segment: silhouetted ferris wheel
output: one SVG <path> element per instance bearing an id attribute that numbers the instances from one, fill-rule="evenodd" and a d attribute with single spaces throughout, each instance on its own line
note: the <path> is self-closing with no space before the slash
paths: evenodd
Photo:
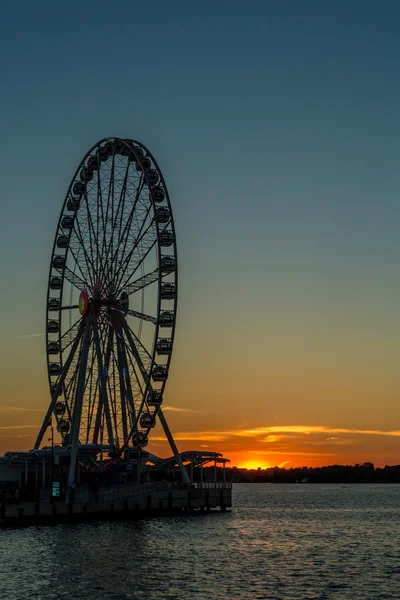
<path id="1" fill-rule="evenodd" d="M 63 446 L 72 448 L 72 458 L 80 445 L 108 443 L 117 456 L 127 445 L 139 448 L 146 446 L 150 430 L 155 426 L 157 416 L 163 419 L 161 408 L 173 347 L 177 302 L 177 252 L 174 225 L 168 193 L 162 174 L 153 156 L 141 143 L 128 139 L 106 138 L 92 147 L 80 163 L 67 192 L 58 222 L 52 254 L 48 286 L 46 317 L 48 373 L 51 402 L 34 447 L 39 448 L 49 421 L 53 415 Z"/>

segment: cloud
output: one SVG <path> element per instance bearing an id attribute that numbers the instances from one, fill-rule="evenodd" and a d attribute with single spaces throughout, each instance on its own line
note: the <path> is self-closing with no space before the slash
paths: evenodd
<path id="1" fill-rule="evenodd" d="M 283 450 L 248 450 L 249 453 L 260 455 L 283 455 L 288 456 L 286 455 L 295 456 L 335 456 L 335 453 L 319 453 L 292 451 L 289 449 L 285 449 Z"/>
<path id="2" fill-rule="evenodd" d="M 219 442 L 227 440 L 227 435 L 222 435 L 217 432 L 179 432 L 173 433 L 174 441 L 206 441 Z M 151 436 L 151 441 L 163 441 L 166 439 L 163 437 L 155 437 Z"/>
<path id="3" fill-rule="evenodd" d="M 16 339 L 20 339 L 38 337 L 45 336 L 45 333 L 38 333 L 34 334 L 30 334 L 17 336 L 8 337 L 9 340 Z"/>
<path id="4" fill-rule="evenodd" d="M 293 438 L 293 436 L 285 435 L 269 435 L 261 441 L 268 443 L 272 443 L 276 442 L 289 438 L 289 439 Z"/>
<path id="5" fill-rule="evenodd" d="M 39 412 L 44 413 L 44 409 L 38 409 L 22 407 L 11 406 L 9 405 L 4 405 L 0 404 L 0 410 L 9 411 L 14 411 L 33 412 Z"/>
<path id="6" fill-rule="evenodd" d="M 217 431 L 209 431 L 211 430 L 200 431 L 178 432 L 174 434 L 174 438 L 179 441 L 208 441 L 223 442 L 236 437 L 243 437 L 254 438 L 261 442 L 268 441 L 269 434 L 271 434 L 271 441 L 278 441 L 280 435 L 285 434 L 301 434 L 309 436 L 313 434 L 328 434 L 332 433 L 381 436 L 400 437 L 400 430 L 379 430 L 340 428 L 335 428 L 326 426 L 283 425 L 280 426 L 269 426 L 250 429 L 237 429 Z M 267 433 L 267 438 L 262 437 Z M 275 434 L 277 439 L 273 438 Z M 291 435 L 286 437 L 292 437 Z"/>
<path id="7" fill-rule="evenodd" d="M 286 465 L 290 463 L 290 462 L 291 461 L 287 460 L 278 465 L 279 468 L 283 468 Z"/>
<path id="8" fill-rule="evenodd" d="M 192 413 L 199 412 L 194 410 L 185 408 L 169 406 L 163 406 L 162 408 L 163 412 L 168 411 L 173 412 Z"/>
<path id="9" fill-rule="evenodd" d="M 385 436 L 400 437 L 400 430 L 387 430 L 361 429 L 337 428 L 326 426 L 285 425 L 281 425 L 279 426 L 273 426 L 261 427 L 245 430 L 231 432 L 232 435 L 239 435 L 252 437 L 264 434 L 275 433 L 298 433 L 308 435 L 315 433 L 333 433 L 369 435 Z"/>
<path id="10" fill-rule="evenodd" d="M 40 425 L 36 425 L 16 425 L 4 426 L 0 426 L 0 430 L 15 430 L 22 429 L 35 428 L 39 429 L 40 427 Z"/>

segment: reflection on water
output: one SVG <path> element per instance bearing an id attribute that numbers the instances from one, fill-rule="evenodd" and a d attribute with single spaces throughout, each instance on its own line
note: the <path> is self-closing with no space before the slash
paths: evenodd
<path id="1" fill-rule="evenodd" d="M 327 599 L 400 599 L 400 485 L 300 485 L 239 484 L 234 486 L 234 509 L 229 513 L 143 520 L 132 522 L 115 521 L 94 524 L 62 525 L 0 531 L 0 598 L 6 600 L 58 600 L 191 599 L 195 600 L 278 599 L 286 600 Z"/>

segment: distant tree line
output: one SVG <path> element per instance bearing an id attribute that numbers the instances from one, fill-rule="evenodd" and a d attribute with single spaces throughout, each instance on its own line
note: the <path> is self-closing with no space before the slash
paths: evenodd
<path id="1" fill-rule="evenodd" d="M 226 469 L 226 480 L 241 483 L 294 483 L 298 482 L 311 483 L 400 483 L 400 465 L 390 466 L 386 466 L 383 468 L 375 468 L 373 463 L 369 462 L 353 465 L 335 465 L 319 467 L 305 467 L 281 468 L 277 467 L 264 469 L 245 469 L 234 467 Z M 219 469 L 218 480 L 222 481 L 222 469 Z M 207 479 L 212 480 L 211 471 Z"/>

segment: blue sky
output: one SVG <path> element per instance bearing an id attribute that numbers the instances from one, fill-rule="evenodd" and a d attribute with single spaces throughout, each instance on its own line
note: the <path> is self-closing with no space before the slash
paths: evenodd
<path id="1" fill-rule="evenodd" d="M 398 2 L 227 1 L 173 2 L 20 3 L 3 5 L 0 10 L 1 142 L 0 301 L 1 346 L 0 395 L 5 404 L 47 405 L 44 343 L 41 337 L 21 342 L 8 337 L 41 332 L 44 328 L 45 292 L 52 241 L 63 197 L 79 160 L 93 143 L 109 134 L 136 138 L 144 142 L 158 159 L 170 191 L 178 233 L 181 289 L 176 354 L 173 361 L 173 379 L 169 384 L 171 403 L 189 407 L 202 400 L 205 412 L 192 427 L 203 426 L 211 419 L 233 425 L 245 420 L 249 426 L 267 425 L 274 414 L 287 424 L 312 423 L 323 426 L 362 427 L 400 425 L 397 407 L 399 318 L 399 167 L 400 45 L 398 31 L 400 8 Z M 184 416 L 170 415 L 181 428 Z M 238 399 L 231 401 L 234 388 Z"/>

